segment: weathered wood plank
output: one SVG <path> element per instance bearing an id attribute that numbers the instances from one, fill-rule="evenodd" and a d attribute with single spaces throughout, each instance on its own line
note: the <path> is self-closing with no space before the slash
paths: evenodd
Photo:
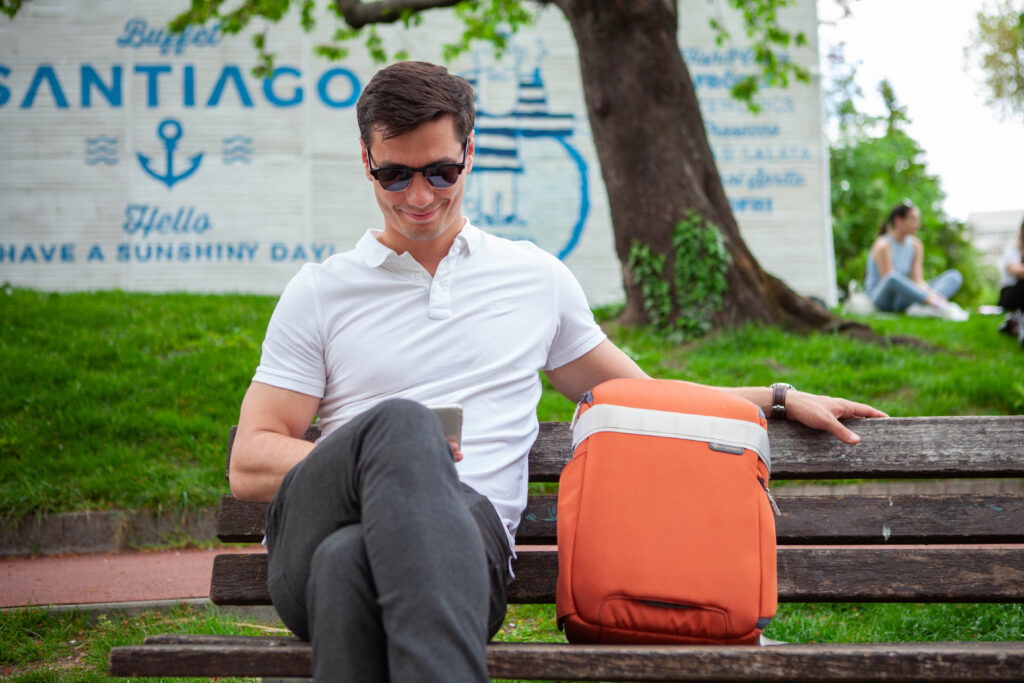
<path id="1" fill-rule="evenodd" d="M 838 478 L 1007 477 L 1024 477 L 1024 455 L 1014 445 L 1024 440 L 1024 415 L 888 418 L 851 421 L 850 425 L 863 439 L 857 447 L 843 444 L 830 435 L 792 422 L 770 422 L 769 433 L 773 458 L 773 479 Z M 530 454 L 530 481 L 555 481 L 570 456 L 571 432 L 566 422 L 543 422 Z M 303 437 L 314 441 L 320 432 L 314 424 Z M 228 466 L 235 432 L 232 426 L 228 442 Z"/>
<path id="2" fill-rule="evenodd" d="M 776 521 L 778 543 L 784 544 L 848 545 L 853 544 L 1024 543 L 1024 494 L 909 494 L 884 496 L 810 496 L 776 497 L 781 513 Z"/>
<path id="3" fill-rule="evenodd" d="M 265 554 L 238 554 L 215 556 L 212 573 L 210 598 L 213 603 L 223 605 L 266 605 L 271 603 L 267 585 L 267 558 Z"/>
<path id="4" fill-rule="evenodd" d="M 776 521 L 778 543 L 836 545 L 867 543 L 1024 543 L 1024 494 L 983 494 L 894 495 L 888 496 L 798 496 L 778 499 L 782 514 Z M 218 537 L 225 542 L 260 542 L 264 532 L 266 504 L 242 502 L 225 495 L 219 511 Z M 517 532 L 517 542 L 523 544 L 556 545 L 556 496 L 552 495 L 531 496 Z"/>
<path id="5" fill-rule="evenodd" d="M 627 647 L 536 644 L 493 644 L 488 651 L 489 674 L 494 677 L 509 678 L 521 676 L 525 666 L 531 677 L 559 680 L 643 681 L 736 680 L 770 681 L 895 680 L 907 681 L 1016 680 L 1024 673 L 1024 643 L 909 643 L 905 644 L 829 645 L 790 645 L 767 648 L 753 647 L 677 647 L 669 646 Z"/>
<path id="6" fill-rule="evenodd" d="M 120 677 L 172 677 L 193 676 L 210 677 L 233 676 L 284 677 L 292 676 L 309 677 L 311 670 L 311 649 L 308 643 L 296 642 L 288 645 L 239 644 L 189 645 L 178 644 L 129 646 L 112 648 L 108 656 L 108 674 Z"/>
<path id="7" fill-rule="evenodd" d="M 843 444 L 827 433 L 816 431 L 792 422 L 771 422 L 769 428 L 773 465 L 772 478 L 777 479 L 974 477 L 1024 477 L 1024 455 L 1018 445 L 1024 441 L 1024 415 L 1009 416 L 969 416 L 866 419 L 850 422 L 850 426 L 863 438 L 861 444 L 854 446 Z M 557 481 L 559 473 L 569 458 L 570 431 L 567 423 L 543 422 L 531 455 L 531 481 Z"/>
<path id="8" fill-rule="evenodd" d="M 218 513 L 217 530 L 218 539 L 225 542 L 246 543 L 260 542 L 265 531 L 266 514 L 268 503 L 239 501 L 230 495 L 223 495 Z M 552 495 L 530 496 L 527 507 L 523 514 L 517 537 L 518 542 L 526 544 L 554 544 L 556 513 L 556 497 Z"/>
<path id="9" fill-rule="evenodd" d="M 1024 602 L 1024 549 L 1015 549 L 866 548 L 862 549 L 780 548 L 778 554 L 779 599 L 788 602 Z M 211 599 L 215 604 L 269 604 L 266 586 L 266 555 L 218 555 L 214 563 Z M 516 578 L 509 587 L 509 601 L 513 603 L 553 603 L 557 571 L 557 554 L 553 551 L 522 551 L 514 564 Z"/>
<path id="10" fill-rule="evenodd" d="M 804 681 L 862 680 L 913 681 L 1020 680 L 1024 675 L 1024 642 L 982 643 L 916 643 L 788 645 L 772 647 L 638 646 L 596 646 L 532 643 L 492 643 L 488 648 L 488 666 L 491 677 L 618 681 L 693 680 Z M 109 660 L 110 674 L 121 676 L 310 676 L 310 645 L 276 638 L 189 636 L 182 640 L 111 649 Z"/>
<path id="11" fill-rule="evenodd" d="M 217 536 L 220 541 L 236 543 L 260 542 L 265 532 L 267 509 L 270 503 L 241 501 L 228 494 L 224 494 L 218 511 L 217 530 Z"/>

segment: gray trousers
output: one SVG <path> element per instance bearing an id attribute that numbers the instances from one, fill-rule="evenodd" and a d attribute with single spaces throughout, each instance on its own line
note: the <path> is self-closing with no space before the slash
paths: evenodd
<path id="1" fill-rule="evenodd" d="M 510 550 L 501 521 L 489 500 L 459 481 L 438 419 L 419 403 L 391 399 L 357 417 L 321 441 L 306 458 L 287 473 L 268 511 L 267 534 L 269 558 L 268 585 L 273 603 L 285 624 L 299 637 L 312 642 L 314 679 L 321 682 L 405 681 L 486 682 L 486 643 L 500 627 L 505 614 Z"/>

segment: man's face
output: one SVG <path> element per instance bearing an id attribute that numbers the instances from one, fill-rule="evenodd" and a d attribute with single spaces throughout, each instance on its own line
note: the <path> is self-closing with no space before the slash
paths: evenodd
<path id="1" fill-rule="evenodd" d="M 408 251 L 408 242 L 422 242 L 454 237 L 462 227 L 461 205 L 467 176 L 472 165 L 473 151 L 473 140 L 471 135 L 466 152 L 466 166 L 453 186 L 446 188 L 436 188 L 430 185 L 422 173 L 414 174 L 408 187 L 398 192 L 388 192 L 372 177 L 366 148 L 362 147 L 362 158 L 367 178 L 372 182 L 376 199 L 384 218 L 384 240 L 386 245 L 399 251 Z M 435 120 L 425 123 L 408 133 L 385 140 L 378 131 L 373 132 L 369 154 L 375 167 L 403 166 L 411 168 L 419 168 L 437 163 L 457 163 L 463 161 L 463 147 L 456 134 L 454 124 L 450 116 L 443 116 Z"/>

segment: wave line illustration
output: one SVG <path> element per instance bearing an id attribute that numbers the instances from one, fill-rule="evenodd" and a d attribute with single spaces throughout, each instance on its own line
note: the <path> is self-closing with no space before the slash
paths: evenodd
<path id="1" fill-rule="evenodd" d="M 97 135 L 97 136 L 85 138 L 85 163 L 90 166 L 95 166 L 101 164 L 111 166 L 116 165 L 119 161 L 118 138 L 105 135 Z"/>
<path id="2" fill-rule="evenodd" d="M 224 164 L 243 163 L 248 164 L 252 164 L 253 146 L 253 138 L 242 134 L 236 134 L 222 139 L 222 160 Z"/>

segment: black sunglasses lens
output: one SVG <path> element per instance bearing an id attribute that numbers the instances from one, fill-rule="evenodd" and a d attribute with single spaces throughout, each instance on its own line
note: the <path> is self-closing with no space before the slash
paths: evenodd
<path id="1" fill-rule="evenodd" d="M 443 189 L 450 187 L 456 183 L 461 172 L 462 168 L 462 164 L 440 164 L 435 166 L 425 169 L 425 176 L 430 184 L 434 187 Z"/>
<path id="2" fill-rule="evenodd" d="M 413 175 L 412 171 L 402 168 L 382 168 L 377 171 L 376 176 L 378 181 L 384 190 L 397 192 L 405 189 L 409 184 Z"/>

